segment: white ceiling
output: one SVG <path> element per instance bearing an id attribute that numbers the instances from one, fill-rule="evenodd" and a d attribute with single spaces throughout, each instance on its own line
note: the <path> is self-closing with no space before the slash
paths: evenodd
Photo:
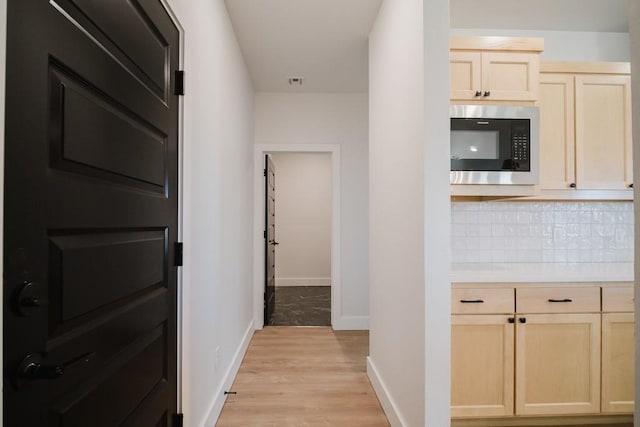
<path id="1" fill-rule="evenodd" d="M 255 90 L 262 92 L 366 92 L 368 88 L 368 54 L 367 39 L 382 0 L 225 0 L 234 29 L 251 75 Z M 628 0 L 451 0 L 451 27 L 456 28 L 627 32 L 627 12 Z M 288 77 L 304 77 L 304 86 L 289 86 Z"/>
<path id="2" fill-rule="evenodd" d="M 226 0 L 227 7 L 256 91 L 291 92 L 366 92 L 368 88 L 368 36 L 382 0 Z M 289 87 L 288 78 L 293 76 L 305 78 L 302 87 Z"/>
<path id="3" fill-rule="evenodd" d="M 628 32 L 627 13 L 629 0 L 450 0 L 451 27 L 456 28 L 515 29 L 529 30 L 619 32 Z"/>

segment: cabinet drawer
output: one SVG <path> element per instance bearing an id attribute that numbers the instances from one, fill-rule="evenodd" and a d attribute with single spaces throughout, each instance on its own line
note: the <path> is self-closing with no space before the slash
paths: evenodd
<path id="1" fill-rule="evenodd" d="M 633 286 L 611 286 L 607 285 L 602 287 L 602 312 L 634 312 L 634 290 Z"/>
<path id="2" fill-rule="evenodd" d="M 573 313 L 600 312 L 600 289 L 596 287 L 567 287 L 555 286 L 553 287 L 520 288 L 516 289 L 516 310 L 520 313 Z"/>
<path id="3" fill-rule="evenodd" d="M 487 314 L 514 313 L 514 288 L 486 288 L 484 289 L 453 289 L 451 294 L 452 314 Z"/>

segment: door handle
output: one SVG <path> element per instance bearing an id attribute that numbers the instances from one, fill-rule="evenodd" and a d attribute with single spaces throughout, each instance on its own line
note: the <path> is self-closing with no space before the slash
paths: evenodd
<path id="1" fill-rule="evenodd" d="M 274 246 L 279 245 L 279 242 L 275 241 L 276 240 L 273 240 L 269 241 L 269 244 Z"/>
<path id="2" fill-rule="evenodd" d="M 42 358 L 36 354 L 31 354 L 25 357 L 19 365 L 16 371 L 16 376 L 15 381 L 17 388 L 22 389 L 28 384 L 33 381 L 42 380 L 53 380 L 61 378 L 68 369 L 87 363 L 95 354 L 95 352 L 88 352 L 65 362 L 58 364 L 47 365 L 42 363 Z"/>

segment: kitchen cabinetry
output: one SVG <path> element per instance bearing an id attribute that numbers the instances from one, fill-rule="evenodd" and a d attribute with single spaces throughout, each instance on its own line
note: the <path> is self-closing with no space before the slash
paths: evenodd
<path id="1" fill-rule="evenodd" d="M 588 64 L 576 63 L 543 63 L 540 79 L 541 142 L 541 189 L 546 190 L 578 189 L 583 190 L 622 190 L 632 188 L 631 92 L 628 64 L 620 63 L 605 64 L 601 63 Z"/>
<path id="2" fill-rule="evenodd" d="M 520 415 L 597 413 L 600 407 L 600 289 L 596 287 L 545 287 L 516 289 L 517 320 L 516 325 L 516 395 L 515 414 Z"/>
<path id="3" fill-rule="evenodd" d="M 603 413 L 631 413 L 634 409 L 634 326 L 633 299 L 633 284 L 629 285 L 603 288 L 602 293 L 602 393 L 601 405 Z"/>
<path id="4" fill-rule="evenodd" d="M 514 302 L 513 289 L 477 289 L 475 290 L 453 290 L 452 295 L 452 360 L 451 365 L 452 378 L 451 414 L 455 417 L 472 416 L 498 416 L 513 414 L 514 336 Z"/>
<path id="5" fill-rule="evenodd" d="M 452 101 L 521 101 L 530 102 L 538 99 L 539 75 L 539 55 L 543 47 L 543 39 L 531 39 L 496 37 L 453 37 L 451 41 L 450 64 L 450 97 Z"/>
<path id="6" fill-rule="evenodd" d="M 474 284 L 454 285 L 452 292 L 452 417 L 459 419 L 501 417 L 510 416 L 516 426 L 520 417 L 553 419 L 554 426 L 567 415 L 587 417 L 619 416 L 633 412 L 633 344 L 633 284 L 566 283 L 553 285 L 531 284 L 506 285 Z"/>

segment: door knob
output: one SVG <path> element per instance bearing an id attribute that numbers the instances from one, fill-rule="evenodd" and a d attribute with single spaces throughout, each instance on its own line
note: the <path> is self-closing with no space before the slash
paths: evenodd
<path id="1" fill-rule="evenodd" d="M 89 352 L 74 358 L 61 364 L 57 364 L 47 365 L 42 363 L 42 358 L 36 354 L 31 354 L 25 357 L 18 366 L 15 376 L 15 384 L 18 389 L 23 389 L 27 385 L 33 381 L 42 380 L 54 380 L 62 377 L 66 370 L 86 363 L 95 355 L 95 352 Z"/>

